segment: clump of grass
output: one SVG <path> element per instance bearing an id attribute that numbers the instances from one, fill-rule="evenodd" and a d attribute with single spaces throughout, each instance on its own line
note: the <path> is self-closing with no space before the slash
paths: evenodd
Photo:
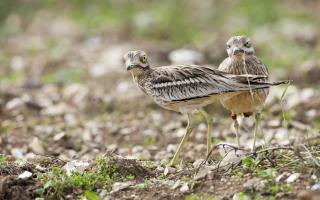
<path id="1" fill-rule="evenodd" d="M 40 178 L 42 185 L 37 191 L 38 195 L 47 199 L 57 199 L 64 198 L 68 194 L 73 194 L 84 195 L 88 199 L 98 199 L 97 193 L 95 193 L 97 189 L 104 189 L 110 191 L 113 183 L 122 179 L 126 179 L 128 177 L 132 180 L 132 176 L 127 176 L 123 177 L 118 168 L 113 163 L 112 159 L 108 158 L 98 158 L 95 163 L 95 167 L 90 171 L 86 171 L 82 173 L 74 172 L 69 176 L 64 169 L 57 167 L 53 167 L 47 172 L 41 175 Z"/>
<path id="2" fill-rule="evenodd" d="M 266 198 L 261 197 L 263 196 L 257 193 L 252 193 L 240 192 L 236 195 L 238 195 L 238 199 L 241 200 L 253 199 L 256 200 L 262 200 Z M 268 200 L 273 200 L 273 197 L 269 197 Z"/>
<path id="3" fill-rule="evenodd" d="M 5 157 L 5 155 L 4 154 L 0 154 L 0 166 L 4 164 L 6 160 Z"/>
<path id="4" fill-rule="evenodd" d="M 284 193 L 288 192 L 292 190 L 292 185 L 286 183 L 280 182 L 275 180 L 278 173 L 276 169 L 274 168 L 269 168 L 263 169 L 262 167 L 258 166 L 256 162 L 258 160 L 251 159 L 247 159 L 246 164 L 244 164 L 244 166 L 246 165 L 250 167 L 251 173 L 255 174 L 262 178 L 261 182 L 261 186 L 258 187 L 260 188 L 253 191 L 240 192 L 238 195 L 240 200 L 241 199 L 263 199 L 258 192 L 262 192 L 265 194 L 269 195 L 271 197 L 268 199 L 273 199 L 274 195 L 275 195 L 280 192 L 284 192 Z M 243 172 L 238 170 L 237 174 L 243 176 Z"/>
<path id="5" fill-rule="evenodd" d="M 144 146 L 150 146 L 155 144 L 156 142 L 156 138 L 154 137 L 148 137 L 144 139 L 143 142 Z"/>
<path id="6" fill-rule="evenodd" d="M 244 157 L 242 161 L 243 166 L 244 167 L 240 170 L 236 172 L 240 172 L 240 171 L 244 173 L 252 173 L 256 172 L 259 168 L 258 166 L 261 161 L 260 156 L 255 157 L 255 158 L 247 156 L 248 157 Z"/>
<path id="7" fill-rule="evenodd" d="M 213 196 L 209 196 L 201 194 L 202 195 L 198 194 L 190 194 L 192 195 L 188 195 L 184 196 L 184 200 L 217 200 L 218 198 Z"/>
<path id="8" fill-rule="evenodd" d="M 276 182 L 275 180 L 277 172 L 276 169 L 272 168 L 267 168 L 269 169 L 263 169 L 265 170 L 259 169 L 257 171 L 258 175 L 266 181 L 266 188 L 268 192 L 272 195 L 275 195 L 276 193 L 283 192 L 289 192 L 292 188 L 293 187 L 289 184 L 287 184 L 280 182 Z"/>
<path id="9" fill-rule="evenodd" d="M 241 167 L 237 168 L 234 172 L 237 176 L 242 177 L 246 174 L 249 173 L 253 175 L 261 178 L 261 186 L 258 192 L 261 192 L 262 189 L 265 194 L 269 194 L 271 199 L 275 195 L 280 192 L 286 193 L 291 191 L 293 186 L 290 184 L 285 183 L 280 181 L 276 181 L 276 177 L 285 169 L 289 171 L 299 171 L 299 167 L 295 161 L 296 159 L 294 153 L 286 150 L 279 153 L 274 152 L 270 155 L 257 155 L 256 157 L 248 156 L 243 158 Z M 241 193 L 239 197 L 244 195 L 245 196 L 256 197 L 256 191 L 249 191 Z M 309 173 L 309 169 L 308 169 L 306 164 L 304 164 L 305 168 L 304 169 L 305 172 Z M 285 168 L 283 167 L 283 163 L 285 163 Z M 290 165 L 287 164 L 290 163 Z"/>

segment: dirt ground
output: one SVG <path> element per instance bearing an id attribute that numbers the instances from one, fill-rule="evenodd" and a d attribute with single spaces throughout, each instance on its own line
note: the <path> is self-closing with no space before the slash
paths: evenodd
<path id="1" fill-rule="evenodd" d="M 126 70 L 121 56 L 129 50 L 141 49 L 148 53 L 148 57 L 153 66 L 168 65 L 176 62 L 171 53 L 180 48 L 193 49 L 203 57 L 195 62 L 217 64 L 225 58 L 225 42 L 230 34 L 227 23 L 213 37 L 209 28 L 203 34 L 205 39 L 190 46 L 173 43 L 176 35 L 166 35 L 166 26 L 158 27 L 157 32 L 138 36 L 131 32 L 136 29 L 130 22 L 119 25 L 112 21 L 108 27 L 91 30 L 85 29 L 74 21 L 64 16 L 57 17 L 54 11 L 41 8 L 25 18 L 17 11 L 7 15 L 2 23 L 0 61 L 0 199 L 172 199 L 196 200 L 203 199 L 320 199 L 320 95 L 319 84 L 320 70 L 319 51 L 320 47 L 318 29 L 313 28 L 294 31 L 299 24 L 284 21 L 280 29 L 276 23 L 257 28 L 252 34 L 252 45 L 257 44 L 257 54 L 270 65 L 280 60 L 285 67 L 270 67 L 271 80 L 292 80 L 290 87 L 278 86 L 271 89 L 262 114 L 263 135 L 258 136 L 256 153 L 249 152 L 253 143 L 254 117 L 241 119 L 240 143 L 243 149 L 233 148 L 235 136 L 230 115 L 218 102 L 205 108 L 213 118 L 213 143 L 215 147 L 210 156 L 206 157 L 206 124 L 201 115 L 196 114 L 196 128 L 181 154 L 181 161 L 179 166 L 166 168 L 182 137 L 187 123 L 187 117 L 161 108 L 139 90 Z M 299 1 L 294 1 L 302 13 L 319 5 L 310 3 L 305 5 Z M 273 41 L 289 41 L 297 46 L 268 42 Z M 265 40 L 255 36 L 267 31 Z M 155 38 L 144 39 L 148 34 Z M 231 0 L 226 6 L 234 6 Z M 292 57 L 300 57 L 293 62 Z M 292 5 L 286 5 L 289 11 Z"/>

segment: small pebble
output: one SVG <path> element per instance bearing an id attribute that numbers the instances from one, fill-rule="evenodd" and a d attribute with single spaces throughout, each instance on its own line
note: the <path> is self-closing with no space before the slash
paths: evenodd
<path id="1" fill-rule="evenodd" d="M 185 192 L 189 191 L 189 188 L 188 183 L 184 183 L 180 189 L 181 192 Z"/>
<path id="2" fill-rule="evenodd" d="M 167 176 L 165 175 L 171 174 L 176 172 L 176 168 L 170 167 L 166 167 L 164 171 L 164 175 Z"/>
<path id="3" fill-rule="evenodd" d="M 171 188 L 173 190 L 174 190 L 180 186 L 180 182 L 182 181 L 178 180 L 177 180 Z"/>
<path id="4" fill-rule="evenodd" d="M 130 187 L 128 186 L 132 185 L 132 182 L 117 182 L 113 184 L 112 188 L 112 192 L 116 192 L 124 189 Z"/>
<path id="5" fill-rule="evenodd" d="M 299 178 L 300 174 L 301 173 L 295 173 L 291 175 L 286 179 L 286 183 L 293 183 L 294 182 Z"/>
<path id="6" fill-rule="evenodd" d="M 32 175 L 32 173 L 28 171 L 25 171 L 19 175 L 18 178 L 21 179 L 27 179 L 31 177 Z"/>

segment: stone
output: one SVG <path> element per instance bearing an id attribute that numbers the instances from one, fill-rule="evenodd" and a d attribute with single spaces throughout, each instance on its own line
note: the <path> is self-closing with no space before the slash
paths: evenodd
<path id="1" fill-rule="evenodd" d="M 23 109 L 25 104 L 24 105 L 24 101 L 20 98 L 15 98 L 11 100 L 5 105 L 5 110 L 9 112 L 19 112 Z"/>
<path id="2" fill-rule="evenodd" d="M 169 174 L 175 173 L 177 170 L 176 168 L 170 167 L 166 167 L 164 171 L 164 174 L 165 176 Z"/>
<path id="3" fill-rule="evenodd" d="M 300 174 L 301 173 L 295 173 L 291 175 L 286 179 L 286 183 L 293 183 L 294 182 L 299 178 Z"/>
<path id="4" fill-rule="evenodd" d="M 61 140 L 66 134 L 64 131 L 59 133 L 58 133 L 54 135 L 53 140 L 56 141 Z"/>
<path id="5" fill-rule="evenodd" d="M 37 154 L 44 155 L 45 153 L 44 147 L 42 142 L 36 137 L 35 137 L 29 145 L 30 149 L 35 153 Z"/>
<path id="6" fill-rule="evenodd" d="M 182 193 L 187 192 L 189 191 L 189 188 L 188 183 L 184 183 L 180 189 L 180 192 L 184 192 Z"/>
<path id="7" fill-rule="evenodd" d="M 115 182 L 112 186 L 112 193 L 125 189 L 131 186 L 132 184 L 132 182 Z"/>
<path id="8" fill-rule="evenodd" d="M 173 190 L 174 190 L 180 186 L 181 182 L 180 180 L 177 180 L 171 188 Z"/>
<path id="9" fill-rule="evenodd" d="M 31 177 L 32 175 L 32 173 L 28 171 L 25 171 L 19 175 L 18 176 L 19 179 L 27 179 Z"/>
<path id="10" fill-rule="evenodd" d="M 62 167 L 66 170 L 68 176 L 72 175 L 73 172 L 80 172 L 80 173 L 84 172 L 85 169 L 89 166 L 89 162 L 85 161 L 77 160 L 72 160 L 68 162 Z"/>
<path id="11" fill-rule="evenodd" d="M 213 169 L 213 167 L 211 166 L 204 166 L 200 168 L 198 172 L 194 177 L 195 180 L 199 180 L 205 178 Z"/>

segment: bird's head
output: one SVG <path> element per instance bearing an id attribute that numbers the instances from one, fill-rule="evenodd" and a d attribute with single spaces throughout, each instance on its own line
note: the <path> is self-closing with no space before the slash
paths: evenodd
<path id="1" fill-rule="evenodd" d="M 244 36 L 234 36 L 229 39 L 226 44 L 227 46 L 227 52 L 229 57 L 237 56 L 243 56 L 243 54 L 248 55 L 253 55 L 255 52 L 253 47 L 250 42 L 250 40 L 248 37 Z"/>
<path id="2" fill-rule="evenodd" d="M 150 68 L 148 60 L 147 55 L 144 51 L 138 50 L 136 51 L 131 51 L 127 52 L 124 56 L 125 66 L 126 64 L 126 69 L 132 73 L 134 75 L 138 75 L 142 73 L 146 70 Z"/>

